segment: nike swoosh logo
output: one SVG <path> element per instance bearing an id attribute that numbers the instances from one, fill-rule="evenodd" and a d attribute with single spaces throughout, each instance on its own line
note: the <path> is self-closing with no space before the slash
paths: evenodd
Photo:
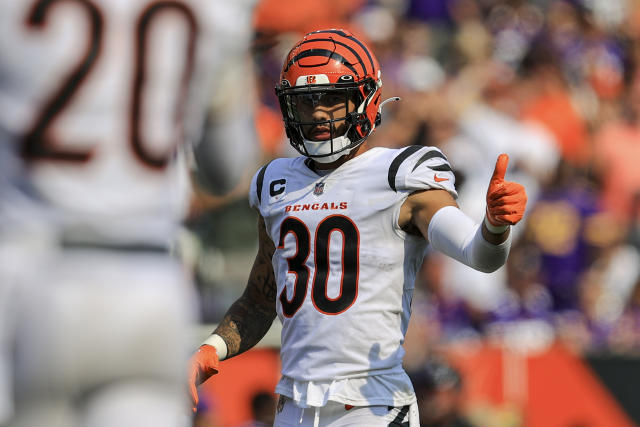
<path id="1" fill-rule="evenodd" d="M 440 182 L 449 180 L 450 179 L 445 177 L 443 178 L 440 177 L 436 174 L 434 174 L 434 181 L 436 182 Z"/>

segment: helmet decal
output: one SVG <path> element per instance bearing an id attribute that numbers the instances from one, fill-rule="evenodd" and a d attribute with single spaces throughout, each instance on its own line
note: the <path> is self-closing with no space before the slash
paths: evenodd
<path id="1" fill-rule="evenodd" d="M 359 40 L 351 35 L 351 33 L 348 33 L 343 30 L 337 30 L 333 29 L 331 30 L 319 30 L 313 33 L 331 33 L 339 35 L 349 39 L 349 40 L 353 41 L 360 46 L 367 56 L 372 70 L 376 68 L 376 65 L 374 65 L 374 61 L 372 56 L 368 48 Z"/>
<path id="2" fill-rule="evenodd" d="M 300 53 L 289 61 L 284 71 L 286 72 L 291 66 L 297 62 L 300 62 L 302 59 L 310 57 L 315 57 L 319 56 L 328 58 L 341 63 L 350 69 L 353 73 L 357 73 L 356 69 L 344 57 L 339 54 L 329 50 L 323 49 L 310 49 Z M 321 64 L 304 65 L 301 63 L 300 65 L 303 67 L 316 66 Z M 307 64 L 310 61 L 306 61 Z M 327 63 L 328 61 L 324 62 Z"/>
<path id="3" fill-rule="evenodd" d="M 299 76 L 295 84 L 296 87 L 300 86 L 330 83 L 328 76 L 324 74 L 313 74 L 311 75 L 303 75 Z"/>

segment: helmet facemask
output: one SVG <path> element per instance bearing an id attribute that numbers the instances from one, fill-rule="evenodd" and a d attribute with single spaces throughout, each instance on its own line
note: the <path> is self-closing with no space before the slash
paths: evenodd
<path id="1" fill-rule="evenodd" d="M 293 147 L 302 154 L 320 163 L 330 163 L 347 154 L 362 143 L 373 129 L 374 125 L 365 114 L 367 106 L 375 94 L 377 86 L 371 78 L 360 82 L 308 85 L 293 87 L 284 84 L 276 88 L 287 134 Z M 322 112 L 314 114 L 319 105 Z M 323 121 L 319 116 L 327 116 Z"/>

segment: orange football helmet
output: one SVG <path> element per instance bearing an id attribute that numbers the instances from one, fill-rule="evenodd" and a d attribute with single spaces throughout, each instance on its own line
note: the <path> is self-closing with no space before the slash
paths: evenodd
<path id="1" fill-rule="evenodd" d="M 333 162 L 363 143 L 380 122 L 381 90 L 382 84 L 379 64 L 372 51 L 363 43 L 346 30 L 338 29 L 326 29 L 309 33 L 293 47 L 287 56 L 282 69 L 279 83 L 276 87 L 287 135 L 293 147 L 302 154 L 322 163 Z M 346 105 L 346 114 L 342 117 L 333 117 L 319 121 L 302 112 L 304 105 L 312 108 L 319 104 L 335 104 Z M 328 130 L 320 140 L 314 140 L 305 134 L 305 129 L 319 125 L 325 126 Z"/>

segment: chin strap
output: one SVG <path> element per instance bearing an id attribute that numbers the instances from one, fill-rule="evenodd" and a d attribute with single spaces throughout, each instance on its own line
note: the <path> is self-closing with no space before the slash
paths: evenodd
<path id="1" fill-rule="evenodd" d="M 351 144 L 350 139 L 345 135 L 333 139 L 334 148 L 337 147 L 337 153 L 322 153 L 322 149 L 328 145 L 326 144 L 331 144 L 331 140 L 319 141 L 313 141 L 305 139 L 303 141 L 307 156 L 310 156 L 315 161 L 319 163 L 330 163 L 349 153 L 353 148 L 346 150 L 345 148 Z"/>

